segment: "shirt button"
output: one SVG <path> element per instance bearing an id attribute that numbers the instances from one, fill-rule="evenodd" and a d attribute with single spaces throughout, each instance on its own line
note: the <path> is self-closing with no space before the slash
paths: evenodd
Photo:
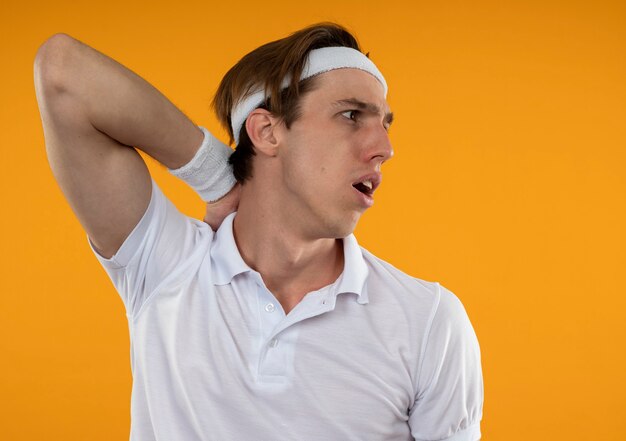
<path id="1" fill-rule="evenodd" d="M 270 303 L 266 305 L 265 308 L 266 311 L 271 313 L 272 312 L 276 309 L 275 308 L 274 304 Z"/>
<path id="2" fill-rule="evenodd" d="M 276 347 L 276 346 L 278 342 L 278 341 L 279 340 L 275 339 L 275 338 L 270 341 L 269 346 L 272 348 Z"/>

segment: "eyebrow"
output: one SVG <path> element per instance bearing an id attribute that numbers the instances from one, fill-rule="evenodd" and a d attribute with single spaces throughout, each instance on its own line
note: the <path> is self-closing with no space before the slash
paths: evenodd
<path id="1" fill-rule="evenodd" d="M 338 100 L 332 103 L 335 106 L 354 106 L 361 110 L 365 110 L 371 113 L 378 114 L 383 113 L 378 105 L 372 103 L 364 102 L 356 98 L 350 98 L 348 99 L 344 99 Z M 390 126 L 394 119 L 393 112 L 389 112 L 385 114 L 385 120 L 389 126 Z"/>

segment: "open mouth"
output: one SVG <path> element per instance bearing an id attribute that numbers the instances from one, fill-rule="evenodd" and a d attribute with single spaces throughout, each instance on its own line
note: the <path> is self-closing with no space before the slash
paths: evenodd
<path id="1" fill-rule="evenodd" d="M 367 180 L 353 184 L 354 189 L 355 188 L 362 193 L 366 195 L 371 197 L 374 191 L 374 185 L 372 181 L 370 180 Z"/>
<path id="2" fill-rule="evenodd" d="M 371 198 L 381 182 L 382 176 L 380 172 L 374 172 L 360 177 L 357 181 L 352 183 L 352 186 L 361 193 Z"/>

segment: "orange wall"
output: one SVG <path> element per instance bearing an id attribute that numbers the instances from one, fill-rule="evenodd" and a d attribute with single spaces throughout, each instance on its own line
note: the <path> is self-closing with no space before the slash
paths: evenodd
<path id="1" fill-rule="evenodd" d="M 626 214 L 626 9 L 624 2 L 538 1 L 395 2 L 309 1 L 236 2 L 216 5 L 200 0 L 174 7 L 174 2 L 108 2 L 79 4 L 65 0 L 39 3 L 5 0 L 0 5 L 0 130 L 2 135 L 1 222 L 3 294 L 0 298 L 0 439 L 7 440 L 127 440 L 131 383 L 128 332 L 122 303 L 88 246 L 86 237 L 49 171 L 33 83 L 33 60 L 39 44 L 56 32 L 66 32 L 121 62 L 151 82 L 195 121 L 222 135 L 208 105 L 221 76 L 248 50 L 316 21 L 335 20 L 353 30 L 391 85 L 388 100 L 397 118 L 391 133 L 396 155 L 384 168 L 385 178 L 374 208 L 365 214 L 356 232 L 362 245 L 415 277 L 438 281 L 454 291 L 464 303 L 481 343 L 485 385 L 484 440 L 626 440 L 625 312 Z M 150 158 L 149 167 L 162 189 L 187 215 L 202 218 L 203 205 L 193 192 Z"/>

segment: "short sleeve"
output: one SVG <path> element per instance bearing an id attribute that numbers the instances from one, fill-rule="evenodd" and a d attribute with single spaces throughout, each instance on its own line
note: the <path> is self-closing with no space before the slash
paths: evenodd
<path id="1" fill-rule="evenodd" d="M 461 302 L 452 292 L 438 284 L 438 300 L 435 304 L 428 333 L 425 336 L 418 376 L 415 402 L 409 413 L 409 424 L 412 436 L 418 441 L 475 441 L 481 438 L 480 424 L 484 397 L 480 348 L 477 338 L 468 316 Z"/>
<path id="2" fill-rule="evenodd" d="M 202 247 L 208 248 L 213 232 L 206 223 L 186 216 L 180 212 L 162 192 L 153 179 L 150 202 L 143 216 L 121 246 L 115 255 L 108 259 L 99 254 L 87 235 L 90 248 L 107 273 L 125 305 L 127 315 L 130 319 L 136 316 L 146 301 L 164 281 L 181 276 L 185 268 L 185 264 L 191 257 L 203 252 Z"/>

